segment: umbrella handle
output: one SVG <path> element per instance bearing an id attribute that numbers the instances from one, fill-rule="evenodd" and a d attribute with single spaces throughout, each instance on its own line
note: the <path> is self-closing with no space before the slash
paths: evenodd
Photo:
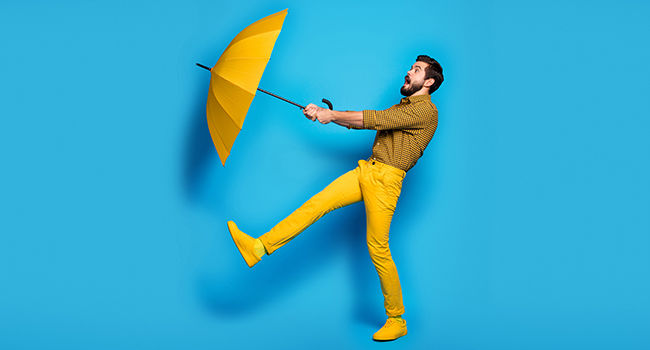
<path id="1" fill-rule="evenodd" d="M 323 97 L 322 102 L 323 102 L 328 105 L 329 109 L 332 110 L 333 110 L 333 106 L 331 102 L 328 100 L 324 98 Z"/>

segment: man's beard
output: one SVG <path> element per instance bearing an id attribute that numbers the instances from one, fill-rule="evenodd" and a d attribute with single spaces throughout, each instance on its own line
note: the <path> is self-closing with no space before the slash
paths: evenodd
<path id="1" fill-rule="evenodd" d="M 411 82 L 408 88 L 407 88 L 403 85 L 400 90 L 401 94 L 404 96 L 410 96 L 414 93 L 422 89 L 424 81 L 419 84 L 416 82 Z"/>

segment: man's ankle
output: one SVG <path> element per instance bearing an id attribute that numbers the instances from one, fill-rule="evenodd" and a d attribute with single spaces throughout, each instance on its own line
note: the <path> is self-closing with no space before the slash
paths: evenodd
<path id="1" fill-rule="evenodd" d="M 264 246 L 260 239 L 258 238 L 259 239 L 255 239 L 254 250 L 255 255 L 259 258 L 261 258 L 266 254 L 268 254 L 265 247 Z"/>

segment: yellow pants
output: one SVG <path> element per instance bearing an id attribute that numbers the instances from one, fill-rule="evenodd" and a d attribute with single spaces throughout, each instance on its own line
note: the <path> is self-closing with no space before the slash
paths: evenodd
<path id="1" fill-rule="evenodd" d="M 260 238 L 269 255 L 277 249 L 287 243 L 328 212 L 363 200 L 365 205 L 367 224 L 367 242 L 370 256 L 379 276 L 381 287 L 384 297 L 384 304 L 387 316 L 398 316 L 404 313 L 401 288 L 397 271 L 389 249 L 389 232 L 391 220 L 401 191 L 402 181 L 405 175 L 403 170 L 370 159 L 358 161 L 358 167 L 342 175 L 310 199 Z"/>

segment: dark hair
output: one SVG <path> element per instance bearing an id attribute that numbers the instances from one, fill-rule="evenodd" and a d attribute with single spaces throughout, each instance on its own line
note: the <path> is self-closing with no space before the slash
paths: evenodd
<path id="1" fill-rule="evenodd" d="M 425 79 L 433 78 L 435 80 L 433 85 L 429 86 L 429 94 L 431 94 L 438 89 L 444 80 L 442 67 L 436 60 L 426 55 L 419 55 L 416 60 L 416 62 L 419 61 L 427 63 L 429 65 L 425 69 Z"/>

